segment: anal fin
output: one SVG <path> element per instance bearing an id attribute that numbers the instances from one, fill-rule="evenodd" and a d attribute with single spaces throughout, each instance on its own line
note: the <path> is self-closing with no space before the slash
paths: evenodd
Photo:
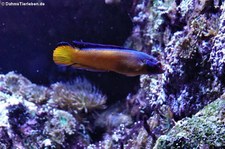
<path id="1" fill-rule="evenodd" d="M 72 64 L 69 66 L 77 69 L 81 69 L 94 72 L 109 72 L 106 70 L 101 70 L 94 68 L 89 67 L 91 66 L 87 66 L 76 63 Z"/>

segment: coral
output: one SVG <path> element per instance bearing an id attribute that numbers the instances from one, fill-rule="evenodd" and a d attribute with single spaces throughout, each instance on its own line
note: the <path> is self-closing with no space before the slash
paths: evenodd
<path id="1" fill-rule="evenodd" d="M 133 129 L 127 129 L 123 126 L 125 125 L 120 125 L 116 130 L 115 128 L 111 135 L 106 135 L 104 136 L 104 140 L 99 142 L 99 144 L 95 145 L 89 145 L 88 148 L 92 149 L 92 148 L 96 149 L 94 148 L 142 148 L 146 147 L 146 144 L 150 145 L 152 140 L 145 129 L 146 128 L 141 127 L 140 122 L 139 122 L 135 124 Z M 130 137 L 125 137 L 128 136 Z"/>
<path id="2" fill-rule="evenodd" d="M 96 144 L 91 144 L 87 147 L 90 149 L 105 148 L 152 148 L 154 143 L 154 137 L 148 132 L 144 126 L 145 125 L 143 122 L 139 121 L 133 124 L 131 128 L 130 126 L 129 128 L 122 124 L 117 127 L 110 132 L 105 134 L 102 141 L 100 141 Z"/>
<path id="3" fill-rule="evenodd" d="M 90 142 L 90 138 L 86 129 L 84 125 L 78 123 L 73 115 L 65 111 L 52 108 L 46 101 L 50 99 L 49 93 L 54 92 L 49 88 L 32 84 L 29 80 L 24 77 L 13 72 L 11 72 L 5 75 L 1 75 L 0 80 L 1 85 L 0 94 L 0 129 L 0 142 L 1 148 L 34 148 L 34 149 L 47 147 L 52 148 L 67 148 L 71 145 L 76 147 L 75 148 L 81 147 L 82 148 L 86 146 Z"/>
<path id="4" fill-rule="evenodd" d="M 119 109 L 119 104 L 118 106 L 117 104 L 112 107 L 111 107 L 105 111 L 98 115 L 95 121 L 95 127 L 106 128 L 109 133 L 113 128 L 119 127 L 117 126 L 121 125 L 128 126 L 132 124 L 133 122 L 132 117 L 127 113 Z"/>
<path id="5" fill-rule="evenodd" d="M 24 86 L 32 84 L 30 81 L 21 75 L 18 75 L 14 72 L 10 72 L 6 75 L 1 75 L 0 78 L 0 82 L 1 90 L 6 90 L 4 91 L 10 94 L 15 93 L 20 93 L 21 89 L 22 91 Z"/>
<path id="6" fill-rule="evenodd" d="M 76 119 L 69 113 L 64 111 L 58 110 L 54 110 L 52 114 L 52 118 L 47 121 L 46 120 L 44 131 L 43 133 L 49 135 L 51 139 L 59 144 L 63 144 L 65 141 L 66 135 L 68 135 L 68 137 L 74 134 L 76 130 L 77 124 Z"/>
<path id="7" fill-rule="evenodd" d="M 107 124 L 109 125 L 107 126 L 102 126 L 103 128 L 106 127 L 106 128 L 111 127 L 104 134 L 103 139 L 104 137 L 103 141 L 99 141 L 98 143 L 94 145 L 94 144 L 89 145 L 88 148 L 92 149 L 101 148 L 152 148 L 156 140 L 162 133 L 164 134 L 170 130 L 174 124 L 172 113 L 169 108 L 168 106 L 164 106 L 158 111 L 156 111 L 147 120 L 142 120 L 135 122 L 132 125 L 131 121 L 128 126 L 127 124 L 129 123 L 121 123 L 124 121 L 121 121 L 120 116 L 114 118 L 114 121 L 120 122 L 117 127 L 115 125 L 114 127 L 110 126 L 112 122 Z M 105 123 L 97 120 L 96 122 L 101 123 L 97 125 L 104 124 L 106 124 Z M 106 117 L 106 123 L 110 117 Z M 111 110 L 106 112 L 112 112 Z"/>
<path id="8" fill-rule="evenodd" d="M 37 104 L 43 104 L 47 102 L 47 101 L 50 97 L 50 90 L 46 87 L 42 86 L 38 86 L 34 84 L 32 84 L 28 86 L 25 86 L 21 92 L 21 95 L 27 100 L 31 102 L 33 102 Z"/>
<path id="9" fill-rule="evenodd" d="M 125 144 L 124 147 L 127 147 L 130 148 L 128 147 L 137 148 L 145 147 L 148 140 L 152 140 L 150 136 L 149 137 L 147 130 L 146 132 L 145 128 L 141 127 L 139 130 L 139 132 L 132 137 L 134 137 L 131 142 L 131 140 L 128 141 L 128 144 Z"/>
<path id="10" fill-rule="evenodd" d="M 159 110 L 158 111 L 154 111 L 147 121 L 147 127 L 148 125 L 147 130 L 152 133 L 151 134 L 154 138 L 158 138 L 161 134 L 165 134 L 174 126 L 175 122 L 173 118 L 173 114 L 169 106 L 163 105 L 159 108 Z"/>
<path id="11" fill-rule="evenodd" d="M 49 91 L 46 87 L 42 86 L 38 86 L 32 83 L 26 78 L 21 75 L 19 75 L 14 72 L 9 72 L 8 74 L 0 76 L 0 91 L 1 91 L 10 95 L 11 94 L 22 96 L 27 100 L 32 102 L 40 104 L 46 102 L 49 97 Z"/>
<path id="12" fill-rule="evenodd" d="M 218 99 L 205 107 L 203 110 L 199 111 L 196 115 L 192 116 L 192 118 L 185 118 L 177 122 L 175 126 L 165 135 L 160 136 L 156 143 L 157 144 L 153 147 L 156 149 L 167 148 L 197 148 L 201 147 L 206 148 L 217 148 L 224 147 L 225 141 L 225 127 L 224 123 L 225 117 L 224 118 L 225 104 L 225 100 L 222 96 L 222 98 Z"/>
<path id="13" fill-rule="evenodd" d="M 208 9 L 211 7 L 210 0 L 182 0 L 179 5 L 177 9 L 178 9 L 180 14 L 181 14 L 181 19 L 185 19 L 183 20 L 188 21 L 191 17 L 195 17 L 199 14 L 206 8 L 208 7 Z"/>
<path id="14" fill-rule="evenodd" d="M 67 110 L 72 111 L 80 111 L 84 109 L 85 113 L 92 111 L 90 110 L 99 109 L 104 109 L 105 107 L 106 100 L 106 96 L 102 94 L 100 90 L 99 90 L 89 82 L 85 79 L 77 78 L 79 79 L 77 79 L 71 83 L 56 83 L 51 86 L 52 90 L 51 95 L 51 100 L 48 101 L 48 104 L 54 106 L 58 107 L 58 108 Z"/>

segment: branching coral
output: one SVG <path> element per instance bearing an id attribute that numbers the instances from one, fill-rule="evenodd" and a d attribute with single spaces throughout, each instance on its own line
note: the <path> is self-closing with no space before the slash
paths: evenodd
<path id="1" fill-rule="evenodd" d="M 71 111 L 79 111 L 84 110 L 86 113 L 92 110 L 97 109 L 104 109 L 105 107 L 106 100 L 106 96 L 102 94 L 100 90 L 99 90 L 89 82 L 85 79 L 81 79 L 79 78 L 77 79 L 71 83 L 56 83 L 52 85 L 51 100 L 47 103 L 49 103 L 49 105 L 55 106 L 61 109 L 65 109 Z"/>

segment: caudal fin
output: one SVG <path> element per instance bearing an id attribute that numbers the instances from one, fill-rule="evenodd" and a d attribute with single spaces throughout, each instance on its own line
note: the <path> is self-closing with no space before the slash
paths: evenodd
<path id="1" fill-rule="evenodd" d="M 76 51 L 77 50 L 72 47 L 73 46 L 66 45 L 61 45 L 59 46 L 54 50 L 53 55 L 53 59 L 55 63 L 59 65 L 63 65 L 65 66 L 70 65 L 74 63 L 74 55 Z"/>

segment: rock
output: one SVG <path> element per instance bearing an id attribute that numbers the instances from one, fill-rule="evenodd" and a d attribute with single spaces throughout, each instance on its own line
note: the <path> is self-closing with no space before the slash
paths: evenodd
<path id="1" fill-rule="evenodd" d="M 194 115 L 190 118 L 185 118 L 177 122 L 175 126 L 165 135 L 160 136 L 157 141 L 154 147 L 154 149 L 170 148 L 202 148 L 200 147 L 207 148 L 205 147 L 212 148 L 220 148 L 224 147 L 225 143 L 225 99 L 223 95 L 222 97 L 216 100 L 205 107 L 200 111 Z"/>

